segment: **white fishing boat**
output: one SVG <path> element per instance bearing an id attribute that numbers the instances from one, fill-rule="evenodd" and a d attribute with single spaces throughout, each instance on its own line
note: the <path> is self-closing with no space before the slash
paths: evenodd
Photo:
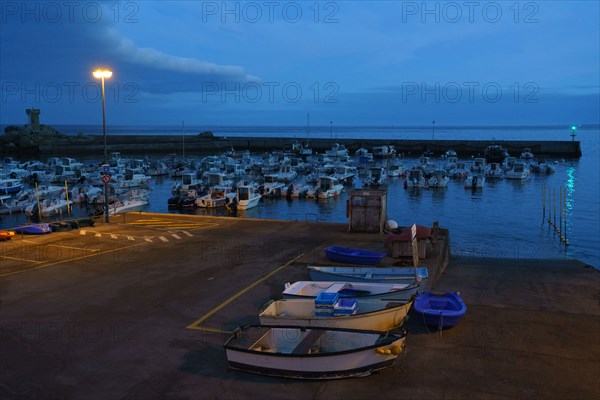
<path id="1" fill-rule="evenodd" d="M 297 177 L 297 173 L 296 171 L 291 165 L 285 164 L 286 165 L 281 165 L 279 172 L 275 175 L 277 175 L 277 179 L 280 183 L 281 182 L 287 183 L 292 181 Z"/>
<path id="2" fill-rule="evenodd" d="M 344 145 L 343 144 L 335 143 L 330 150 L 326 150 L 325 152 L 326 156 L 336 158 L 344 156 L 348 156 L 348 151 Z"/>
<path id="3" fill-rule="evenodd" d="M 521 152 L 520 158 L 526 160 L 531 160 L 535 157 L 530 148 L 525 148 L 522 153 Z"/>
<path id="4" fill-rule="evenodd" d="M 466 163 L 464 162 L 457 162 L 456 165 L 451 174 L 451 177 L 457 179 L 461 179 L 466 178 L 469 174 L 469 168 L 468 168 Z"/>
<path id="5" fill-rule="evenodd" d="M 331 379 L 366 376 L 374 371 L 387 367 L 392 366 L 398 355 L 403 353 L 407 331 L 402 329 L 397 332 L 381 332 L 311 327 L 290 327 L 258 326 L 254 325 L 236 329 L 224 345 L 229 367 L 235 370 L 258 374 L 303 379 Z"/>
<path id="6" fill-rule="evenodd" d="M 350 185 L 353 183 L 354 178 L 356 174 L 356 168 L 351 166 L 343 165 L 338 165 L 335 169 L 333 176 L 341 183 L 345 185 L 347 184 Z"/>
<path id="7" fill-rule="evenodd" d="M 524 180 L 528 178 L 530 173 L 529 168 L 527 168 L 525 163 L 521 162 L 515 162 L 511 170 L 508 170 L 505 174 L 506 179 L 517 180 Z"/>
<path id="8" fill-rule="evenodd" d="M 412 188 L 427 187 L 427 180 L 425 179 L 423 170 L 419 168 L 412 168 L 407 175 L 405 183 L 406 187 Z"/>
<path id="9" fill-rule="evenodd" d="M 486 159 L 484 158 L 474 158 L 474 163 L 471 167 L 471 172 L 475 173 L 479 173 L 483 174 L 485 172 L 486 166 Z"/>
<path id="10" fill-rule="evenodd" d="M 375 166 L 368 169 L 367 174 L 363 180 L 363 186 L 368 187 L 378 187 L 387 184 L 387 175 L 384 168 L 379 166 Z"/>
<path id="11" fill-rule="evenodd" d="M 282 197 L 291 198 L 300 198 L 307 197 L 308 191 L 311 190 L 311 186 L 307 184 L 299 183 L 294 184 L 290 184 L 281 194 Z"/>
<path id="12" fill-rule="evenodd" d="M 264 176 L 264 184 L 258 188 L 262 191 L 262 195 L 266 197 L 280 197 L 283 190 L 284 190 L 285 186 L 283 182 L 279 182 L 277 174 L 268 174 Z"/>
<path id="13" fill-rule="evenodd" d="M 29 200 L 21 201 L 17 199 L 13 198 L 9 195 L 0 195 L 0 214 L 10 214 L 20 212 L 22 212 L 29 206 L 35 201 L 33 200 Z"/>
<path id="14" fill-rule="evenodd" d="M 40 208 L 39 212 L 42 216 L 47 217 L 53 215 L 59 215 L 66 211 L 68 206 L 72 205 L 74 201 L 63 199 L 56 198 L 52 199 L 47 199 L 41 200 L 39 204 L 36 202 L 26 208 L 25 212 L 30 215 L 38 215 L 38 207 Z"/>
<path id="15" fill-rule="evenodd" d="M 387 171 L 387 175 L 390 177 L 397 177 L 401 176 L 405 174 L 405 168 L 403 163 L 399 161 L 394 161 L 388 166 Z"/>
<path id="16" fill-rule="evenodd" d="M 414 300 L 405 301 L 389 301 L 356 299 L 357 312 L 349 315 L 336 315 L 326 316 L 316 315 L 315 299 L 283 299 L 270 301 L 260 310 L 259 317 L 261 325 L 319 327 L 333 327 L 337 328 L 385 331 L 396 328 L 402 325 Z"/>
<path id="17" fill-rule="evenodd" d="M 256 188 L 251 185 L 241 185 L 237 187 L 237 202 L 238 200 L 237 208 L 243 210 L 252 208 L 257 206 L 262 196 L 258 193 Z"/>
<path id="18" fill-rule="evenodd" d="M 492 162 L 494 163 L 491 163 L 486 166 L 485 174 L 485 178 L 498 179 L 502 178 L 504 172 L 501 167 L 501 163 Z"/>
<path id="19" fill-rule="evenodd" d="M 318 182 L 318 184 L 314 192 L 313 196 L 321 199 L 325 199 L 333 197 L 336 197 L 343 191 L 344 187 L 343 185 L 339 183 L 337 179 L 331 176 L 320 176 Z M 310 197 L 310 194 L 307 195 Z"/>
<path id="20" fill-rule="evenodd" d="M 130 199 L 118 199 L 109 205 L 109 215 L 114 215 L 122 213 L 138 211 L 142 211 L 148 204 L 147 200 L 143 198 L 132 198 Z"/>
<path id="21" fill-rule="evenodd" d="M 197 198 L 196 201 L 196 206 L 202 208 L 213 208 L 222 207 L 226 206 L 235 201 L 236 194 L 230 187 L 226 186 L 216 186 L 210 188 L 208 194 Z"/>
<path id="22" fill-rule="evenodd" d="M 467 178 L 464 182 L 464 187 L 468 189 L 481 189 L 484 187 L 485 181 L 486 180 L 485 176 L 479 175 L 471 175 L 467 177 Z"/>
<path id="23" fill-rule="evenodd" d="M 415 280 L 415 274 L 418 281 L 428 279 L 428 272 L 427 268 L 423 267 L 414 268 L 410 267 L 349 267 L 327 266 L 308 266 L 307 268 L 310 276 L 313 281 L 331 281 L 354 282 L 391 283 L 409 283 Z"/>
<path id="24" fill-rule="evenodd" d="M 430 188 L 446 188 L 448 183 L 449 178 L 446 176 L 446 172 L 443 170 L 436 170 L 431 177 L 427 180 L 427 184 L 426 186 Z"/>
<path id="25" fill-rule="evenodd" d="M 298 281 L 293 283 L 286 283 L 282 294 L 284 298 L 290 299 L 297 298 L 314 299 L 321 293 L 336 293 L 341 297 L 356 297 L 360 299 L 369 299 L 403 301 L 407 301 L 418 292 L 421 284 L 415 283 L 381 283 L 359 282 L 319 281 Z"/>

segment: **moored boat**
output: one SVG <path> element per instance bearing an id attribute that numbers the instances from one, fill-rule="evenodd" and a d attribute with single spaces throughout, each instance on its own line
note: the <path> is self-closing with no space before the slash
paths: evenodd
<path id="1" fill-rule="evenodd" d="M 347 329 L 355 329 L 385 331 L 393 329 L 402 325 L 413 302 L 412 298 L 408 301 L 387 301 L 367 299 L 354 299 L 356 306 L 356 312 L 352 314 L 334 315 L 322 315 L 317 312 L 315 299 L 293 299 L 271 300 L 261 310 L 259 316 L 260 324 L 265 325 L 298 326 L 315 327 L 333 327 Z"/>
<path id="2" fill-rule="evenodd" d="M 358 282 L 320 281 L 299 281 L 292 283 L 286 283 L 285 288 L 282 294 L 284 298 L 292 299 L 297 298 L 314 299 L 321 293 L 334 293 L 338 294 L 340 298 L 347 297 L 355 297 L 361 299 L 369 299 L 403 301 L 407 301 L 418 291 L 421 286 L 417 283 L 380 283 Z"/>
<path id="3" fill-rule="evenodd" d="M 377 265 L 386 255 L 386 253 L 353 248 L 333 245 L 325 248 L 326 256 L 331 260 L 346 263 L 364 265 Z"/>
<path id="4" fill-rule="evenodd" d="M 14 228 L 15 233 L 27 234 L 38 235 L 43 234 L 47 234 L 52 232 L 50 225 L 45 223 L 43 224 L 32 224 L 22 225 Z"/>
<path id="5" fill-rule="evenodd" d="M 457 324 L 466 312 L 466 306 L 458 292 L 435 293 L 428 291 L 418 295 L 414 303 L 414 310 L 421 316 L 423 321 L 426 325 L 435 327 L 440 329 L 452 327 Z"/>
<path id="6" fill-rule="evenodd" d="M 304 379 L 332 379 L 365 376 L 372 372 L 392 365 L 399 354 L 403 352 L 407 331 L 403 330 L 396 332 L 379 332 L 355 330 L 295 327 L 268 327 L 254 325 L 236 329 L 224 345 L 230 369 L 265 375 Z"/>
<path id="7" fill-rule="evenodd" d="M 406 283 L 415 280 L 415 274 L 417 279 L 424 280 L 428 278 L 428 272 L 427 268 L 423 267 L 414 268 L 410 267 L 348 267 L 326 266 L 308 266 L 307 268 L 310 276 L 313 281 L 335 281 L 358 282 L 387 283 Z"/>

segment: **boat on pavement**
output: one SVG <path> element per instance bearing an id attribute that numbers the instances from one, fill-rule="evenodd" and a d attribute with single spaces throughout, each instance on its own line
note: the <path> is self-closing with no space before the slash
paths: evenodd
<path id="1" fill-rule="evenodd" d="M 313 327 L 267 326 L 253 325 L 236 329 L 231 337 L 225 342 L 224 347 L 230 368 L 251 373 L 302 379 L 331 379 L 366 376 L 374 371 L 391 366 L 404 349 L 407 330 L 401 330 L 397 332 L 381 332 Z"/>

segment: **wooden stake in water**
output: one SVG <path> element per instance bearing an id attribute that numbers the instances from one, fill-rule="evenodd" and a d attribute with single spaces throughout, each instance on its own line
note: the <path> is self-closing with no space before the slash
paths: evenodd
<path id="1" fill-rule="evenodd" d="M 564 208 L 564 223 L 565 227 L 564 236 L 564 242 L 566 246 L 569 246 L 569 243 L 567 239 L 567 208 L 566 193 L 566 189 L 565 187 L 564 205 L 563 210 Z"/>
<path id="2" fill-rule="evenodd" d="M 66 179 L 65 181 L 65 192 L 67 207 L 67 211 L 69 218 L 70 216 L 70 208 L 69 199 L 68 184 Z"/>
<path id="3" fill-rule="evenodd" d="M 561 187 L 559 187 L 559 233 L 561 241 L 563 240 L 562 227 L 562 217 L 563 211 L 562 207 L 563 203 L 563 188 Z"/>
<path id="4" fill-rule="evenodd" d="M 543 225 L 545 218 L 546 214 L 545 201 L 545 184 L 546 183 L 542 184 L 542 197 L 541 195 L 542 201 L 542 207 L 543 211 L 542 222 Z"/>
<path id="5" fill-rule="evenodd" d="M 556 230 L 556 188 L 553 188 L 553 225 L 555 228 Z"/>

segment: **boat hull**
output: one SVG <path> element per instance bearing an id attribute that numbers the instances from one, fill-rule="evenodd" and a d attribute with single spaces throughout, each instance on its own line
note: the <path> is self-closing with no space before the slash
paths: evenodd
<path id="1" fill-rule="evenodd" d="M 386 331 L 399 327 L 403 324 L 413 301 L 393 303 L 374 300 L 379 303 L 381 308 L 375 311 L 362 312 L 365 303 L 360 300 L 358 305 L 359 313 L 354 315 L 328 316 L 315 316 L 314 311 L 314 301 L 302 299 L 284 300 L 271 301 L 261 312 L 259 318 L 261 325 L 274 326 L 295 326 L 333 328 L 363 330 Z"/>
<path id="2" fill-rule="evenodd" d="M 385 257 L 386 253 L 369 251 L 360 249 L 357 249 L 339 246 L 330 246 L 325 249 L 326 255 L 330 260 L 346 263 L 364 265 L 376 265 Z"/>
<path id="3" fill-rule="evenodd" d="M 286 289 L 282 292 L 283 298 L 290 299 L 315 299 L 319 293 L 325 292 L 330 293 L 338 293 L 339 297 L 354 297 L 365 300 L 398 301 L 407 301 L 417 294 L 421 286 L 418 284 L 393 284 L 371 283 L 354 283 L 354 285 L 347 282 L 299 281 L 292 284 L 286 284 Z"/>
<path id="4" fill-rule="evenodd" d="M 249 335 L 255 335 L 252 340 L 246 342 L 245 331 L 237 331 L 224 345 L 230 368 L 256 374 L 302 379 L 334 379 L 365 376 L 377 370 L 391 366 L 399 355 L 404 350 L 406 331 L 395 333 L 372 332 L 298 327 L 274 327 L 261 337 L 262 331 L 250 331 Z M 277 335 L 285 340 L 281 347 L 272 344 L 268 339 Z M 267 347 L 263 344 L 267 335 Z M 250 344 L 258 337 L 260 338 L 254 344 Z M 354 347 L 353 339 L 358 340 Z M 258 327 L 255 329 L 265 329 L 265 327 Z"/>
<path id="5" fill-rule="evenodd" d="M 405 283 L 415 281 L 415 275 L 414 268 L 390 267 L 392 268 L 380 267 L 382 268 L 370 267 L 315 267 L 309 266 L 308 269 L 310 277 L 314 281 L 335 281 L 358 282 L 387 283 Z M 423 280 L 428 279 L 428 273 L 427 268 L 417 268 L 417 275 Z"/>
<path id="6" fill-rule="evenodd" d="M 455 326 L 466 313 L 466 306 L 457 292 L 448 292 L 441 294 L 434 294 L 431 292 L 424 292 L 416 298 L 414 305 L 415 312 L 420 316 L 425 325 L 431 326 L 440 329 L 449 328 Z"/>

